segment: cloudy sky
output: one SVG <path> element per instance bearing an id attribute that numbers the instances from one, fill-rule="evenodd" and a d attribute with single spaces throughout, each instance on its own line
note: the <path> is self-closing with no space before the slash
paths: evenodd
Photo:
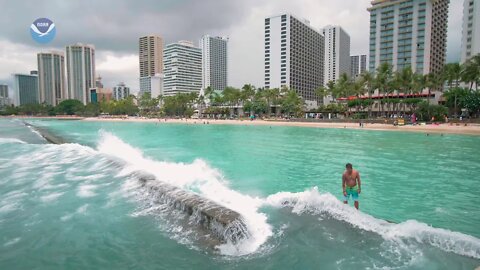
<path id="1" fill-rule="evenodd" d="M 76 42 L 94 44 L 96 49 L 97 75 L 101 76 L 106 87 L 112 87 L 122 80 L 136 92 L 138 88 L 138 37 L 147 34 L 157 34 L 162 36 L 166 44 L 180 40 L 192 40 L 197 44 L 200 37 L 205 34 L 229 36 L 229 84 L 238 87 L 248 82 L 261 87 L 263 80 L 263 40 L 264 18 L 268 16 L 283 13 L 289 13 L 308 19 L 313 27 L 320 28 L 328 24 L 341 25 L 351 36 L 351 54 L 366 54 L 368 50 L 369 28 L 369 14 L 366 10 L 371 0 L 140 0 L 136 1 L 118 0 L 45 0 L 41 1 L 25 0 L 0 0 L 1 14 L 0 21 L 0 83 L 6 83 L 12 87 L 12 73 L 25 73 L 37 69 L 36 53 L 53 49 L 64 50 L 65 46 Z M 462 0 L 451 0 L 449 18 L 447 61 L 459 61 L 462 18 Z M 56 24 L 57 32 L 55 40 L 47 45 L 41 45 L 32 40 L 28 29 L 34 20 L 46 16 Z"/>

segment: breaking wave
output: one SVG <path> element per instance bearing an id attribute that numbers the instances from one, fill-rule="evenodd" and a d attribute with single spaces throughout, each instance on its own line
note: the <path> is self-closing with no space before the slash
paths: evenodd
<path id="1" fill-rule="evenodd" d="M 413 240 L 419 243 L 431 245 L 447 252 L 452 252 L 457 254 L 474 258 L 480 259 L 480 239 L 458 232 L 433 227 L 415 220 L 409 220 L 397 224 L 393 224 L 381 219 L 378 219 L 372 216 L 345 205 L 330 193 L 320 193 L 317 187 L 301 192 L 296 193 L 288 192 L 281 192 L 268 196 L 265 201 L 266 204 L 277 208 L 282 208 L 287 207 L 292 208 L 292 213 L 301 214 L 326 215 L 338 220 L 346 222 L 359 229 L 376 233 L 383 237 L 386 240 L 398 242 L 405 240 Z"/>

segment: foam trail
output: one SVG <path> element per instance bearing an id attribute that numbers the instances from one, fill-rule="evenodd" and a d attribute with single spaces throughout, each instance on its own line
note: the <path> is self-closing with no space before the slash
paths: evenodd
<path id="1" fill-rule="evenodd" d="M 44 138 L 36 129 L 29 125 L 26 126 L 35 134 L 39 137 L 45 140 Z"/>
<path id="2" fill-rule="evenodd" d="M 271 226 L 267 222 L 267 217 L 264 213 L 260 213 L 259 209 L 263 204 L 263 199 L 248 196 L 235 191 L 229 188 L 223 178 L 220 172 L 210 167 L 205 161 L 197 158 L 192 164 L 157 161 L 146 158 L 141 151 L 127 144 L 115 136 L 107 132 L 101 132 L 101 138 L 97 148 L 100 153 L 106 154 L 125 162 L 126 164 L 121 174 L 127 175 L 135 171 L 143 171 L 154 175 L 159 181 L 187 190 L 197 193 L 202 196 L 239 213 L 243 216 L 246 225 L 250 236 L 249 238 L 234 244 L 229 242 L 218 247 L 222 254 L 229 255 L 244 255 L 254 252 L 273 234 Z"/>
<path id="3" fill-rule="evenodd" d="M 268 196 L 265 202 L 268 205 L 279 208 L 286 207 L 291 207 L 293 212 L 298 214 L 307 213 L 317 215 L 325 214 L 339 220 L 344 221 L 360 229 L 377 233 L 387 240 L 400 242 L 403 240 L 414 240 L 419 243 L 428 244 L 436 247 L 447 252 L 452 252 L 461 255 L 471 257 L 476 259 L 480 259 L 480 239 L 472 236 L 440 228 L 435 228 L 415 220 L 410 220 L 397 224 L 393 224 L 383 220 L 375 218 L 365 213 L 358 211 L 352 207 L 345 205 L 330 193 L 320 193 L 317 187 L 301 192 L 296 193 L 288 192 L 281 192 Z"/>
<path id="4" fill-rule="evenodd" d="M 0 144 L 14 143 L 25 144 L 26 144 L 26 142 L 16 138 L 0 138 Z"/>

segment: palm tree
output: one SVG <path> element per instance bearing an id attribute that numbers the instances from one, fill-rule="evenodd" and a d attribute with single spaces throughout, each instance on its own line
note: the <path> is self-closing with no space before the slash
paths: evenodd
<path id="1" fill-rule="evenodd" d="M 400 71 L 395 72 L 394 79 L 395 85 L 398 90 L 397 91 L 397 96 L 399 99 L 401 91 L 404 95 L 410 93 L 412 88 L 413 88 L 413 73 L 411 67 L 406 67 Z"/>
<path id="2" fill-rule="evenodd" d="M 449 86 L 449 91 L 453 89 L 453 86 L 458 88 L 462 73 L 462 66 L 458 63 L 450 63 L 445 65 L 443 71 L 444 77 L 446 80 Z M 457 95 L 458 91 L 453 91 L 454 97 L 454 112 L 455 118 L 457 115 Z"/>
<path id="3" fill-rule="evenodd" d="M 392 84 L 392 68 L 390 64 L 386 62 L 383 62 L 377 69 L 377 74 L 375 82 L 376 86 L 378 90 L 379 94 L 383 94 L 383 98 L 381 100 L 381 110 L 383 111 L 384 106 L 384 101 L 386 96 L 390 91 Z"/>
<path id="4" fill-rule="evenodd" d="M 462 72 L 462 76 L 461 76 L 463 81 L 470 84 L 470 90 L 474 89 L 473 88 L 473 84 L 475 84 L 477 91 L 480 84 L 480 54 L 477 54 L 471 58 L 464 64 L 464 68 Z"/>
<path id="5" fill-rule="evenodd" d="M 361 101 L 360 96 L 364 94 L 365 93 L 364 82 L 362 78 L 359 78 L 350 83 L 350 87 L 351 93 L 355 96 L 357 101 L 356 104 L 356 112 L 359 113 L 360 109 L 359 109 Z"/>
<path id="6" fill-rule="evenodd" d="M 449 63 L 444 66 L 443 71 L 443 75 L 447 82 L 450 88 L 459 86 L 459 82 L 461 78 L 462 72 L 462 68 L 460 64 L 458 63 Z"/>
<path id="7" fill-rule="evenodd" d="M 373 86 L 374 86 L 375 82 L 375 75 L 370 72 L 366 71 L 362 73 L 361 76 L 362 79 L 367 92 L 368 98 L 370 100 L 371 100 L 371 96 L 375 90 Z M 373 103 L 372 104 L 368 106 L 368 117 L 371 118 L 371 111 Z"/>
<path id="8" fill-rule="evenodd" d="M 441 91 L 445 80 L 444 79 L 442 75 L 443 74 L 435 73 L 430 73 L 426 75 L 426 84 L 428 88 L 428 103 L 430 103 L 431 93 L 432 89 L 434 90 Z"/>
<path id="9" fill-rule="evenodd" d="M 208 86 L 204 91 L 204 95 L 207 97 L 208 101 L 208 103 L 211 105 L 212 104 L 215 92 L 211 86 Z"/>

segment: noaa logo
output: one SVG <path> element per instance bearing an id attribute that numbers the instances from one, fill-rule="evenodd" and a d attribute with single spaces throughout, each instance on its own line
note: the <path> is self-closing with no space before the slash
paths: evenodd
<path id="1" fill-rule="evenodd" d="M 32 37 L 36 42 L 44 44 L 51 42 L 54 38 L 56 33 L 56 29 L 55 25 L 52 21 L 47 18 L 39 18 L 32 23 L 30 27 L 30 32 Z"/>

